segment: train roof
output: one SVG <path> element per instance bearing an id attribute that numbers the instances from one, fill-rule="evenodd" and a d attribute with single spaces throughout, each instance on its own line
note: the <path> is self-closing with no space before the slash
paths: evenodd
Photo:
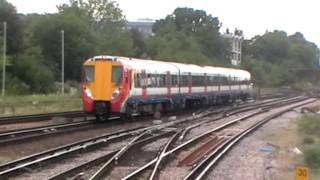
<path id="1" fill-rule="evenodd" d="M 226 68 L 222 67 L 208 66 L 200 66 L 192 64 L 187 64 L 174 62 L 170 62 L 154 60 L 147 60 L 115 56 L 96 56 L 88 60 L 93 61 L 102 60 L 117 61 L 129 66 L 136 70 L 134 71 L 140 72 L 145 69 L 147 73 L 153 73 L 166 74 L 168 70 L 172 74 L 176 74 L 180 73 L 183 74 L 190 73 L 194 75 L 207 73 L 206 74 L 223 76 L 230 77 L 235 77 L 241 80 L 250 80 L 251 74 L 247 71 L 239 69 Z"/>

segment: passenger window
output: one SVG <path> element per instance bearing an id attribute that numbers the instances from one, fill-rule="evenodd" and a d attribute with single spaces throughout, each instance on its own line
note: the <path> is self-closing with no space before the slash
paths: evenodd
<path id="1" fill-rule="evenodd" d="M 181 75 L 180 78 L 180 86 L 185 87 L 189 86 L 188 85 L 188 75 Z"/>

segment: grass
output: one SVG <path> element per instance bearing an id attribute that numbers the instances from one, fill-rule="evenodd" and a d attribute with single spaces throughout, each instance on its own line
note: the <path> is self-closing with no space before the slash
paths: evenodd
<path id="1" fill-rule="evenodd" d="M 0 97 L 0 116 L 21 115 L 35 114 L 42 113 L 57 112 L 77 110 L 82 110 L 82 103 L 80 95 L 65 95 L 63 96 L 59 95 L 55 95 L 37 95 L 15 96 L 10 96 Z"/>
<path id="2" fill-rule="evenodd" d="M 320 173 L 320 116 L 316 114 L 312 115 L 305 115 L 301 117 L 300 118 L 298 122 L 299 132 L 299 133 L 302 137 L 303 148 L 304 156 L 304 160 L 305 162 L 311 169 L 313 176 L 318 177 L 319 177 Z"/>

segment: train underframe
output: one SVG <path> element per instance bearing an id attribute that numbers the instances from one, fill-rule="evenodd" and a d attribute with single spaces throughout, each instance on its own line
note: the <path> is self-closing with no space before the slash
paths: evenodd
<path id="1" fill-rule="evenodd" d="M 118 115 L 123 118 L 128 118 L 134 115 L 153 115 L 157 118 L 159 118 L 163 112 L 170 112 L 177 111 L 190 108 L 198 108 L 216 105 L 228 104 L 232 104 L 238 100 L 245 101 L 253 95 L 249 92 L 240 92 L 236 93 L 223 93 L 208 95 L 200 95 L 184 96 L 178 95 L 170 98 L 162 97 L 163 98 L 152 97 L 144 100 L 139 98 L 129 98 L 124 108 L 126 112 L 120 113 L 115 113 L 111 111 L 111 103 L 103 101 L 96 101 L 94 104 L 96 117 L 99 121 L 103 121 L 108 119 L 112 115 Z"/>

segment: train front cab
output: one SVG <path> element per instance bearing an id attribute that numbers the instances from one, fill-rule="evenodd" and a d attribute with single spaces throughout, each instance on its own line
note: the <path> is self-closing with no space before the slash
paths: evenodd
<path id="1" fill-rule="evenodd" d="M 82 92 L 84 108 L 85 112 L 95 114 L 98 120 L 106 120 L 110 115 L 112 111 L 112 100 L 116 99 L 120 95 L 122 86 L 123 70 L 122 64 L 116 61 L 106 60 L 90 60 L 85 63 L 83 67 L 82 84 Z"/>

